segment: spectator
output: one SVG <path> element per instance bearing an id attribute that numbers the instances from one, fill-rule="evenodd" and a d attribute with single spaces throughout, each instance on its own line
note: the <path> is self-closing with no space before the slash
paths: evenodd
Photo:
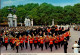
<path id="1" fill-rule="evenodd" d="M 80 39 L 79 37 L 78 44 L 80 47 Z"/>
<path id="2" fill-rule="evenodd" d="M 74 53 L 78 53 L 78 49 L 79 45 L 78 45 L 76 40 L 74 46 L 73 44 L 74 52 Z"/>
<path id="3" fill-rule="evenodd" d="M 80 40 L 80 39 L 79 37 L 78 44 L 80 48 Z M 80 51 L 80 50 L 79 48 L 79 53 Z"/>

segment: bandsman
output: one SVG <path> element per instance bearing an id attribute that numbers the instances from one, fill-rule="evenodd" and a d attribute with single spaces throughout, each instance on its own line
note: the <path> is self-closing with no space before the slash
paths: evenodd
<path id="1" fill-rule="evenodd" d="M 21 51 L 23 48 L 23 39 L 21 38 L 20 43 Z"/>
<path id="2" fill-rule="evenodd" d="M 10 37 L 10 44 L 12 50 L 12 37 Z"/>
<path id="3" fill-rule="evenodd" d="M 42 51 L 43 51 L 43 44 L 44 40 L 41 36 L 40 42 L 40 46 Z"/>
<path id="4" fill-rule="evenodd" d="M 64 42 L 64 36 L 62 36 L 60 37 L 61 41 L 61 48 L 63 46 Z"/>
<path id="5" fill-rule="evenodd" d="M 52 53 L 53 41 L 54 39 L 52 37 L 49 39 L 49 43 L 51 51 Z"/>
<path id="6" fill-rule="evenodd" d="M 6 49 L 7 51 L 8 41 L 8 37 L 5 36 L 4 41 Z"/>
<path id="7" fill-rule="evenodd" d="M 38 37 L 38 46 L 40 49 L 40 37 Z"/>
<path id="8" fill-rule="evenodd" d="M 34 38 L 34 43 L 35 49 L 37 49 L 37 45 L 38 41 L 37 38 Z"/>
<path id="9" fill-rule="evenodd" d="M 49 46 L 49 37 L 47 35 L 45 38 L 45 44 L 46 50 Z"/>
<path id="10" fill-rule="evenodd" d="M 15 43 L 15 38 L 13 36 L 12 43 L 12 48 L 14 51 Z"/>
<path id="11" fill-rule="evenodd" d="M 33 40 L 34 40 L 31 36 L 29 40 L 31 50 L 32 50 Z"/>
<path id="12" fill-rule="evenodd" d="M 28 41 L 28 37 L 26 35 L 25 40 L 25 44 L 27 50 Z"/>
<path id="13" fill-rule="evenodd" d="M 55 49 L 59 49 L 57 48 L 58 42 L 58 40 L 56 38 L 54 42 L 55 48 Z"/>
<path id="14" fill-rule="evenodd" d="M 16 48 L 18 54 L 18 50 L 20 42 L 18 39 L 16 42 Z"/>

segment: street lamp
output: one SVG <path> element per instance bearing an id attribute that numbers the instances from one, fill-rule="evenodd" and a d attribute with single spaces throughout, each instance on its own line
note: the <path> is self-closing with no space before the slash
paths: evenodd
<path id="1" fill-rule="evenodd" d="M 13 10 L 12 10 L 14 14 L 16 13 L 16 9 L 14 7 Z"/>
<path id="2" fill-rule="evenodd" d="M 8 11 L 12 12 L 13 9 L 9 6 Z M 11 2 L 11 0 L 8 1 Z"/>
<path id="3" fill-rule="evenodd" d="M 22 25 L 22 18 L 21 16 L 20 21 L 21 27 Z"/>
<path id="4" fill-rule="evenodd" d="M 10 6 L 8 9 L 9 12 L 12 12 L 12 8 Z"/>

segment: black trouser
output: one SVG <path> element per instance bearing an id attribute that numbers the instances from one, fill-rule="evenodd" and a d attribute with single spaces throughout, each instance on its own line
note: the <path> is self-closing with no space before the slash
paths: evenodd
<path id="1" fill-rule="evenodd" d="M 41 50 L 43 50 L 43 44 L 40 44 Z"/>
<path id="2" fill-rule="evenodd" d="M 47 42 L 48 48 L 49 46 L 49 42 Z"/>
<path id="3" fill-rule="evenodd" d="M 67 48 L 64 48 L 64 53 L 67 53 Z"/>
<path id="4" fill-rule="evenodd" d="M 58 45 L 60 49 L 60 46 L 61 42 L 58 42 Z"/>
<path id="5" fill-rule="evenodd" d="M 35 49 L 37 49 L 37 43 L 34 43 Z"/>
<path id="6" fill-rule="evenodd" d="M 55 43 L 55 49 L 57 49 L 57 43 Z"/>
<path id="7" fill-rule="evenodd" d="M 52 53 L 52 50 L 53 44 L 50 44 L 50 47 Z"/>
<path id="8" fill-rule="evenodd" d="M 16 46 L 17 54 L 18 52 L 18 46 Z"/>
<path id="9" fill-rule="evenodd" d="M 27 43 L 25 43 L 26 48 L 27 50 Z"/>
<path id="10" fill-rule="evenodd" d="M 61 48 L 63 46 L 64 42 L 65 41 L 61 41 Z"/>
<path id="11" fill-rule="evenodd" d="M 8 43 L 5 43 L 6 51 L 7 49 Z"/>
<path id="12" fill-rule="evenodd" d="M 14 51 L 14 48 L 15 44 L 12 44 L 12 47 Z"/>
<path id="13" fill-rule="evenodd" d="M 30 43 L 30 47 L 32 51 L 32 43 Z"/>
<path id="14" fill-rule="evenodd" d="M 22 45 L 23 45 L 24 48 L 24 41 Z"/>
<path id="15" fill-rule="evenodd" d="M 12 44 L 12 42 L 10 42 L 10 47 Z"/>
<path id="16" fill-rule="evenodd" d="M 40 49 L 40 42 L 38 42 L 38 46 Z"/>
<path id="17" fill-rule="evenodd" d="M 48 42 L 45 42 L 45 46 L 47 50 L 48 44 Z"/>
<path id="18" fill-rule="evenodd" d="M 23 47 L 23 43 L 20 43 L 21 51 Z"/>
<path id="19" fill-rule="evenodd" d="M 12 48 L 12 42 L 10 42 L 11 50 Z"/>
<path id="20" fill-rule="evenodd" d="M 69 36 L 67 36 L 67 40 L 69 41 Z"/>
<path id="21" fill-rule="evenodd" d="M 4 46 L 4 42 L 2 42 L 3 47 Z"/>

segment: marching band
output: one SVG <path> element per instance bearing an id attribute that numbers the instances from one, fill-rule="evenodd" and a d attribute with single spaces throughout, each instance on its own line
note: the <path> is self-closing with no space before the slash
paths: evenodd
<path id="1" fill-rule="evenodd" d="M 18 54 L 19 51 L 18 50 L 21 46 L 21 50 L 23 50 L 24 46 L 26 49 L 30 46 L 31 52 L 33 49 L 33 44 L 35 48 L 35 50 L 39 48 L 41 48 L 41 50 L 42 52 L 45 44 L 45 47 L 46 51 L 49 47 L 52 53 L 52 49 L 54 46 L 56 50 L 64 45 L 64 40 L 66 39 L 68 42 L 70 38 L 70 33 L 69 28 L 65 30 L 64 30 L 63 26 L 62 29 L 60 26 L 59 28 L 56 26 L 52 26 L 54 27 L 47 27 L 47 29 L 45 28 L 41 28 L 37 29 L 34 31 L 29 31 L 31 32 L 26 35 L 26 34 L 25 32 L 22 36 L 20 33 L 19 38 L 18 36 L 17 38 L 18 34 L 12 37 L 11 37 L 7 34 L 6 36 L 5 34 L 4 41 L 4 45 L 6 48 L 7 51 L 8 47 L 7 49 L 9 43 L 11 47 L 11 49 L 15 50 L 15 46 Z M 29 46 L 28 45 L 29 43 Z"/>

